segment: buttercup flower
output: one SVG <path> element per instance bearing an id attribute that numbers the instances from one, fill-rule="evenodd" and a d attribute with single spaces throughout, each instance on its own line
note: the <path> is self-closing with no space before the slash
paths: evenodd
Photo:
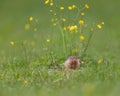
<path id="1" fill-rule="evenodd" d="M 79 24 L 82 25 L 85 23 L 84 20 L 79 20 Z"/>
<path id="2" fill-rule="evenodd" d="M 75 29 L 74 26 L 70 26 L 69 30 L 72 31 Z"/>
<path id="3" fill-rule="evenodd" d="M 104 21 L 103 20 L 101 24 L 104 25 Z"/>
<path id="4" fill-rule="evenodd" d="M 80 35 L 80 40 L 84 40 L 86 38 L 82 35 Z"/>
<path id="5" fill-rule="evenodd" d="M 75 6 L 77 5 L 70 5 L 72 6 L 68 6 L 68 10 L 72 10 L 77 7 Z"/>
<path id="6" fill-rule="evenodd" d="M 50 6 L 53 6 L 55 4 L 52 2 L 51 1 Z"/>
<path id="7" fill-rule="evenodd" d="M 77 25 L 73 25 L 75 26 L 70 26 L 68 27 L 70 31 L 78 30 L 77 29 Z"/>
<path id="8" fill-rule="evenodd" d="M 76 48 L 75 47 L 72 51 L 75 53 L 78 53 L 78 49 Z"/>
<path id="9" fill-rule="evenodd" d="M 88 9 L 89 9 L 89 5 L 87 4 L 85 4 L 85 8 Z"/>
<path id="10" fill-rule="evenodd" d="M 61 19 L 63 20 L 61 21 L 66 22 L 66 19 L 64 18 Z"/>
<path id="11" fill-rule="evenodd" d="M 68 29 L 65 27 L 62 29 L 65 31 Z"/>
<path id="12" fill-rule="evenodd" d="M 55 16 L 58 14 L 54 13 L 54 17 Z"/>
<path id="13" fill-rule="evenodd" d="M 68 6 L 68 10 L 72 10 L 74 8 L 72 6 Z"/>
<path id="14" fill-rule="evenodd" d="M 45 0 L 45 4 L 48 4 L 50 0 Z"/>
<path id="15" fill-rule="evenodd" d="M 76 5 L 72 5 L 73 10 L 75 7 L 76 9 Z"/>
<path id="16" fill-rule="evenodd" d="M 25 80 L 23 81 L 24 85 L 28 85 L 28 80 Z"/>
<path id="17" fill-rule="evenodd" d="M 74 28 L 77 29 L 78 28 L 77 25 L 74 25 Z"/>
<path id="18" fill-rule="evenodd" d="M 80 14 L 83 16 L 86 14 L 83 12 Z"/>
<path id="19" fill-rule="evenodd" d="M 31 17 L 33 16 L 29 17 L 29 21 L 33 21 L 33 17 Z"/>
<path id="20" fill-rule="evenodd" d="M 64 7 L 62 6 L 61 5 L 60 10 L 64 10 Z"/>
<path id="21" fill-rule="evenodd" d="M 54 10 L 50 10 L 51 14 L 53 11 Z"/>
<path id="22" fill-rule="evenodd" d="M 102 27 L 101 24 L 98 24 L 97 27 L 99 29 L 103 28 Z"/>
<path id="23" fill-rule="evenodd" d="M 45 41 L 48 43 L 51 41 L 49 38 Z"/>
<path id="24" fill-rule="evenodd" d="M 25 28 L 26 30 L 30 29 L 30 24 L 25 24 Z"/>
<path id="25" fill-rule="evenodd" d="M 12 46 L 14 46 L 15 42 L 14 44 L 14 41 L 11 41 L 10 44 Z"/>
<path id="26" fill-rule="evenodd" d="M 53 26 L 56 26 L 58 24 L 54 23 L 53 22 Z"/>
<path id="27" fill-rule="evenodd" d="M 101 64 L 103 61 L 103 59 L 99 59 L 98 62 L 98 64 Z"/>

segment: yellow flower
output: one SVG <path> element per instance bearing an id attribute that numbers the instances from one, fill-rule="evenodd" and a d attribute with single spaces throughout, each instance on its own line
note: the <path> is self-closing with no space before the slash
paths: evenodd
<path id="1" fill-rule="evenodd" d="M 101 24 L 98 24 L 97 27 L 99 29 L 103 28 L 102 27 Z"/>
<path id="2" fill-rule="evenodd" d="M 84 20 L 79 20 L 79 24 L 82 25 L 85 23 Z"/>
<path id="3" fill-rule="evenodd" d="M 80 35 L 80 40 L 84 40 L 86 38 L 82 35 Z"/>
<path id="4" fill-rule="evenodd" d="M 54 23 L 53 22 L 53 26 L 56 26 L 58 24 Z"/>
<path id="5" fill-rule="evenodd" d="M 103 59 L 99 59 L 98 62 L 98 64 L 101 64 L 103 61 Z"/>
<path id="6" fill-rule="evenodd" d="M 78 49 L 76 48 L 75 47 L 72 51 L 75 53 L 78 53 Z"/>
<path id="7" fill-rule="evenodd" d="M 51 41 L 49 38 L 45 41 L 48 43 Z"/>
<path id="8" fill-rule="evenodd" d="M 62 29 L 65 31 L 68 29 L 65 27 Z"/>
<path id="9" fill-rule="evenodd" d="M 55 4 L 52 2 L 51 1 L 50 6 L 53 6 Z"/>
<path id="10" fill-rule="evenodd" d="M 68 6 L 68 10 L 72 10 L 74 8 L 72 6 Z"/>
<path id="11" fill-rule="evenodd" d="M 72 5 L 73 10 L 75 7 L 76 9 L 76 5 Z"/>
<path id="12" fill-rule="evenodd" d="M 30 29 L 30 24 L 25 24 L 25 28 L 26 30 Z"/>
<path id="13" fill-rule="evenodd" d="M 24 82 L 24 85 L 28 85 L 28 80 L 24 80 L 23 84 Z"/>
<path id="14" fill-rule="evenodd" d="M 74 28 L 77 29 L 78 28 L 77 25 L 74 25 Z"/>
<path id="15" fill-rule="evenodd" d="M 62 6 L 61 5 L 60 10 L 64 10 L 64 7 Z"/>
<path id="16" fill-rule="evenodd" d="M 31 17 L 33 16 L 29 17 L 29 21 L 33 21 L 33 17 Z"/>
<path id="17" fill-rule="evenodd" d="M 58 14 L 54 13 L 54 17 L 55 16 Z"/>
<path id="18" fill-rule="evenodd" d="M 72 9 L 76 8 L 76 5 L 71 5 L 73 6 L 68 6 L 68 10 L 72 10 Z"/>
<path id="19" fill-rule="evenodd" d="M 83 16 L 86 14 L 83 12 L 80 14 Z"/>
<path id="20" fill-rule="evenodd" d="M 87 4 L 85 4 L 85 8 L 88 9 L 89 9 L 89 5 Z"/>
<path id="21" fill-rule="evenodd" d="M 49 2 L 49 0 L 45 0 L 45 4 L 48 4 Z"/>
<path id="22" fill-rule="evenodd" d="M 75 29 L 74 26 L 70 26 L 69 29 L 71 31 L 73 31 Z"/>
<path id="23" fill-rule="evenodd" d="M 54 10 L 50 10 L 51 14 L 53 11 Z"/>
<path id="24" fill-rule="evenodd" d="M 73 25 L 75 26 L 69 26 L 69 30 L 72 31 L 78 30 L 77 29 L 77 25 Z"/>
<path id="25" fill-rule="evenodd" d="M 10 44 L 12 46 L 14 46 L 15 42 L 14 44 L 14 41 L 11 41 Z"/>
<path id="26" fill-rule="evenodd" d="M 104 21 L 103 20 L 101 24 L 104 25 Z"/>
<path id="27" fill-rule="evenodd" d="M 61 19 L 63 20 L 61 21 L 66 22 L 66 19 L 64 18 Z"/>

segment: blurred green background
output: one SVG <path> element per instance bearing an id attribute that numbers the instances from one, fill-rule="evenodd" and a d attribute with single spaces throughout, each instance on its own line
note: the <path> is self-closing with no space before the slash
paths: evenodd
<path id="1" fill-rule="evenodd" d="M 44 7 L 44 0 L 35 0 L 37 1 L 32 0 L 26 1 L 28 0 L 10 0 L 12 1 L 6 0 L 0 0 L 0 44 L 1 52 L 8 49 L 9 47 L 9 43 L 12 39 L 14 41 L 25 40 L 30 39 L 32 42 L 35 38 L 38 43 L 36 44 L 39 45 L 39 38 L 43 38 L 41 34 L 47 35 L 47 33 L 50 29 L 51 28 L 50 24 L 50 14 L 48 13 L 48 9 L 45 5 Z M 120 5 L 119 7 L 120 1 L 118 0 L 114 0 L 116 1 L 110 0 L 87 0 L 83 2 L 87 2 L 90 6 L 89 12 L 88 10 L 90 20 L 91 20 L 96 23 L 96 22 L 104 20 L 105 21 L 105 25 L 102 30 L 101 32 L 96 32 L 92 40 L 92 46 L 89 50 L 90 53 L 95 53 L 99 54 L 103 56 L 106 55 L 111 56 L 109 57 L 115 60 L 115 61 L 119 61 L 120 46 L 119 41 L 120 43 L 120 26 L 119 28 L 120 22 L 120 11 L 119 13 Z M 35 18 L 37 18 L 38 22 L 33 25 L 38 27 L 38 31 L 37 33 L 30 31 L 26 31 L 24 28 L 24 26 L 27 22 L 28 24 L 28 19 L 31 15 L 32 16 Z M 37 37 L 35 37 L 35 34 L 37 34 Z"/>

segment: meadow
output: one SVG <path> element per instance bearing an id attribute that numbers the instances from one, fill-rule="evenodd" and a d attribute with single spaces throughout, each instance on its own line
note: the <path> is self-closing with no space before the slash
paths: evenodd
<path id="1" fill-rule="evenodd" d="M 0 96 L 40 96 L 79 96 L 119 96 L 120 82 L 120 61 L 119 56 L 120 50 L 120 40 L 119 36 L 120 26 L 120 14 L 118 10 L 120 1 L 118 0 L 114 1 L 110 0 L 102 0 L 98 1 L 90 0 L 72 0 L 68 2 L 67 0 L 54 1 L 53 4 L 45 4 L 44 0 L 33 1 L 31 0 L 10 0 L 12 1 L 5 0 L 1 0 L 0 3 L 0 67 Z M 83 63 L 78 70 L 72 70 L 66 71 L 64 65 L 65 60 L 72 55 L 78 56 Z M 83 9 L 79 16 L 78 14 L 76 6 Z M 56 8 L 52 8 L 57 4 L 58 9 Z M 85 6 L 86 3 L 89 6 Z M 55 13 L 51 11 L 57 11 Z M 72 20 L 75 18 L 76 21 Z M 68 5 L 70 7 L 67 9 Z"/>

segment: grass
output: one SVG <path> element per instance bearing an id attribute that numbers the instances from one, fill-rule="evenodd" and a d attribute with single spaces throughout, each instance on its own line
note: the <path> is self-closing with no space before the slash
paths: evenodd
<path id="1" fill-rule="evenodd" d="M 0 38 L 0 81 L 0 96 L 10 96 L 8 95 L 16 96 L 27 96 L 25 95 L 33 96 L 37 95 L 48 96 L 46 95 L 53 96 L 64 96 L 68 95 L 72 96 L 76 95 L 87 96 L 114 96 L 119 94 L 120 76 L 119 43 L 120 39 L 119 38 L 119 32 L 120 28 L 118 27 L 119 23 L 119 18 L 120 14 L 115 12 L 118 7 L 119 1 L 113 3 L 114 1 L 103 0 L 99 1 L 88 1 L 91 7 L 87 13 L 87 17 L 88 23 L 93 22 L 97 23 L 104 18 L 105 22 L 105 25 L 101 31 L 95 33 L 92 38 L 90 46 L 88 47 L 87 54 L 84 58 L 85 63 L 81 65 L 80 70 L 73 70 L 66 72 L 63 64 L 66 59 L 70 54 L 74 55 L 68 47 L 66 55 L 63 51 L 62 41 L 62 37 L 59 28 L 53 27 L 50 21 L 51 17 L 48 11 L 49 9 L 44 5 L 42 1 L 38 1 L 34 2 L 30 0 L 29 2 L 21 0 L 22 1 L 16 2 L 15 0 L 11 0 L 15 3 L 11 3 L 8 1 L 0 1 L 0 10 L 2 15 L 0 17 L 1 22 L 0 23 L 0 29 L 1 33 Z M 37 21 L 31 22 L 27 21 L 30 16 L 33 16 Z M 29 30 L 24 30 L 24 25 L 28 23 L 31 25 Z M 98 59 L 103 59 L 102 63 L 98 64 Z M 11 46 L 9 43 L 14 40 L 14 46 Z M 76 40 L 76 38 L 70 39 L 68 38 L 69 41 Z M 74 43 L 69 42 L 69 44 L 74 45 L 78 42 Z M 46 42 L 47 39 L 50 39 L 50 43 Z M 34 31 L 34 28 L 37 28 L 37 31 Z M 80 57 L 81 57 L 81 54 L 76 54 Z M 110 6 L 106 6 L 107 3 Z M 109 15 L 109 14 L 111 14 L 111 19 Z"/>

